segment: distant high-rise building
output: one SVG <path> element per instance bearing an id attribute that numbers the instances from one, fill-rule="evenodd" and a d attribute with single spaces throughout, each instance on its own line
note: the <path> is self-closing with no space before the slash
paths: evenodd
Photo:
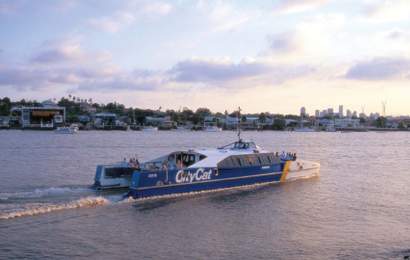
<path id="1" fill-rule="evenodd" d="M 321 114 L 320 112 L 320 117 L 324 117 L 328 115 L 327 110 L 322 110 Z"/>
<path id="2" fill-rule="evenodd" d="M 320 112 L 321 111 L 317 110 L 315 112 L 315 117 L 318 118 L 320 117 Z"/>
<path id="3" fill-rule="evenodd" d="M 343 109 L 343 105 L 339 105 L 339 117 L 342 118 L 344 117 L 343 111 L 344 113 Z"/>
<path id="4" fill-rule="evenodd" d="M 357 118 L 357 111 L 354 111 L 352 115 L 352 117 Z"/>
<path id="5" fill-rule="evenodd" d="M 300 116 L 302 116 L 302 117 L 306 116 L 306 108 L 305 107 L 301 107 L 300 112 Z"/>
<path id="6" fill-rule="evenodd" d="M 352 117 L 352 113 L 349 108 L 348 110 L 347 108 L 346 112 L 346 116 L 347 118 L 351 118 Z"/>
<path id="7" fill-rule="evenodd" d="M 334 112 L 333 108 L 328 108 L 327 110 L 327 114 L 331 116 L 335 115 L 334 114 Z"/>

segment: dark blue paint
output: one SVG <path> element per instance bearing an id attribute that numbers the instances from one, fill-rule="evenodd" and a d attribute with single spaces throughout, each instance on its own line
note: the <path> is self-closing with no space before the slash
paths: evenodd
<path id="1" fill-rule="evenodd" d="M 147 197 L 191 192 L 198 191 L 228 188 L 239 186 L 257 184 L 255 183 L 275 182 L 279 181 L 282 173 L 284 164 L 282 163 L 270 165 L 270 167 L 266 169 L 259 166 L 216 170 L 216 168 L 202 168 L 206 171 L 212 169 L 211 180 L 213 181 L 197 181 L 190 183 L 176 183 L 176 175 L 179 170 L 168 170 L 168 179 L 165 170 L 145 172 L 134 172 L 130 189 L 130 195 L 135 198 Z M 195 172 L 199 168 L 191 168 L 189 172 Z M 267 175 L 259 176 L 262 174 L 266 174 L 269 173 L 278 173 L 274 175 Z"/>

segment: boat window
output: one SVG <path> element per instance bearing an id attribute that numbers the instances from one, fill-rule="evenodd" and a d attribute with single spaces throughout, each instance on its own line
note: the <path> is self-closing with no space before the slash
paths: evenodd
<path id="1" fill-rule="evenodd" d="M 257 158 L 257 159 L 260 165 L 262 165 L 263 164 L 261 159 L 258 155 Z"/>
<path id="2" fill-rule="evenodd" d="M 264 154 L 261 154 L 257 157 L 263 162 L 260 164 L 264 165 L 268 165 L 272 163 L 270 161 L 268 155 Z"/>
<path id="3" fill-rule="evenodd" d="M 266 157 L 270 164 L 271 162 L 272 164 L 271 158 L 268 154 Z"/>
<path id="4" fill-rule="evenodd" d="M 195 163 L 200 160 L 202 160 L 206 158 L 206 156 L 201 154 L 200 153 L 199 157 L 197 153 L 188 153 L 182 152 L 176 154 L 176 164 L 177 166 L 179 161 L 180 162 L 182 163 L 182 167 L 187 167 Z"/>
<path id="5" fill-rule="evenodd" d="M 266 153 L 262 154 L 258 154 L 240 155 L 236 155 L 230 156 L 218 163 L 218 168 L 225 168 L 225 169 L 229 168 L 246 167 L 259 166 L 263 166 L 270 165 L 279 161 L 277 157 L 275 157 L 273 153 Z"/>
<path id="6" fill-rule="evenodd" d="M 236 159 L 237 167 L 241 167 L 242 165 L 242 163 L 239 157 L 236 157 Z"/>
<path id="7" fill-rule="evenodd" d="M 257 156 L 254 154 L 250 155 L 247 155 L 246 157 L 247 161 L 250 166 L 254 166 L 261 165 L 258 161 Z"/>
<path id="8" fill-rule="evenodd" d="M 131 177 L 135 169 L 133 168 L 117 167 L 119 168 L 106 168 L 105 171 L 105 177 L 108 178 L 118 178 Z"/>
<path id="9" fill-rule="evenodd" d="M 277 158 L 274 154 L 270 154 L 268 155 L 269 157 L 271 162 L 274 163 L 279 162 L 278 156 Z"/>

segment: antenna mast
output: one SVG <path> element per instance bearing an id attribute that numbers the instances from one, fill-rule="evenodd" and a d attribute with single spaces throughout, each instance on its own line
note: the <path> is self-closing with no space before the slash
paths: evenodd
<path id="1" fill-rule="evenodd" d="M 383 101 L 382 104 L 382 113 L 383 117 L 386 117 L 386 107 L 387 101 Z"/>
<path id="2" fill-rule="evenodd" d="M 241 129 L 240 125 L 241 121 L 241 109 L 242 108 L 238 107 L 238 114 L 237 112 L 238 117 L 237 132 L 238 137 L 239 141 L 240 143 L 241 141 Z"/>

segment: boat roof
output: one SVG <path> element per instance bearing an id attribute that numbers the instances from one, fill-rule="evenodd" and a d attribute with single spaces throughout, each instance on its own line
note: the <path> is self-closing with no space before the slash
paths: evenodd
<path id="1" fill-rule="evenodd" d="M 210 167 L 216 167 L 219 162 L 228 157 L 234 155 L 242 155 L 260 153 L 264 153 L 269 152 L 256 145 L 254 142 L 247 142 L 241 140 L 218 148 L 208 149 L 193 149 L 188 151 L 194 152 L 205 155 L 207 157 L 195 163 L 187 168 Z"/>

